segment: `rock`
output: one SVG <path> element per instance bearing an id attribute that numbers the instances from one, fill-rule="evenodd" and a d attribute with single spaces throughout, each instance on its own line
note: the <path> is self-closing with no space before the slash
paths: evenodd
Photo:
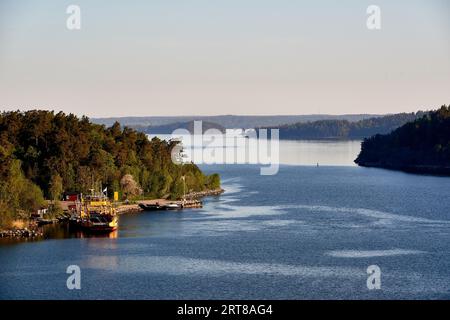
<path id="1" fill-rule="evenodd" d="M 25 229 L 17 229 L 0 231 L 0 238 L 29 238 L 42 237 L 44 233 L 34 229 L 23 228 Z"/>

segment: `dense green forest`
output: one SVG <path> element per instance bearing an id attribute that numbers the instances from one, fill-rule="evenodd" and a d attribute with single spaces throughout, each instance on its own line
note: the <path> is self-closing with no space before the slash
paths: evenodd
<path id="1" fill-rule="evenodd" d="M 450 106 L 442 106 L 439 110 L 431 112 L 416 120 L 406 124 L 389 134 L 385 135 L 376 135 L 364 140 L 362 144 L 362 150 L 355 162 L 362 166 L 371 166 L 389 168 L 415 172 L 443 174 L 450 174 Z"/>
<path id="2" fill-rule="evenodd" d="M 79 118 L 71 114 L 57 113 L 46 111 L 36 111 L 18 112 L 5 112 L 0 114 L 0 226 L 12 218 L 36 209 L 44 203 L 44 198 L 58 200 L 64 192 L 87 193 L 94 186 L 101 185 L 107 187 L 110 194 L 116 190 L 127 196 L 156 197 L 168 196 L 172 198 L 181 197 L 183 190 L 183 181 L 181 177 L 185 175 L 186 191 L 198 191 L 220 187 L 220 177 L 216 174 L 205 176 L 195 164 L 177 165 L 171 161 L 171 152 L 177 142 L 169 142 L 155 138 L 149 141 L 145 134 L 126 127 L 122 128 L 117 122 L 110 127 L 91 123 L 87 117 Z M 130 189 L 130 178 L 136 188 Z"/>
<path id="3" fill-rule="evenodd" d="M 404 113 L 364 119 L 354 122 L 346 120 L 325 120 L 303 123 L 299 123 L 288 125 L 284 125 L 279 128 L 280 139 L 285 139 L 298 140 L 302 139 L 306 140 L 325 139 L 360 139 L 369 137 L 375 134 L 381 134 L 388 133 L 408 122 L 423 116 L 424 112 L 418 112 L 416 113 Z"/>

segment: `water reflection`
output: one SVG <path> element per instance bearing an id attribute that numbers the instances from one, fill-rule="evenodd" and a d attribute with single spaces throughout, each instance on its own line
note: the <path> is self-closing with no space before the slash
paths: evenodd
<path id="1" fill-rule="evenodd" d="M 70 230 L 68 223 L 61 223 L 59 224 L 48 225 L 41 227 L 45 238 L 57 239 L 72 238 L 105 238 L 114 239 L 118 238 L 118 230 L 108 233 L 94 233 L 84 232 L 80 230 Z"/>
<path id="2" fill-rule="evenodd" d="M 87 258 L 83 261 L 83 265 L 89 268 L 105 270 L 113 270 L 117 269 L 119 264 L 119 260 L 118 256 L 114 255 L 101 255 L 103 256 L 95 255 L 90 255 L 86 257 Z"/>
<path id="3" fill-rule="evenodd" d="M 356 140 L 280 140 L 279 147 L 280 154 L 279 155 L 280 164 L 289 165 L 308 165 L 345 166 L 357 166 L 354 162 L 361 149 L 361 140 Z M 209 148 L 206 144 L 198 145 L 193 144 L 196 141 L 201 141 L 201 138 L 194 139 L 189 136 L 182 136 L 177 136 L 182 142 L 185 147 L 204 148 Z M 241 146 L 227 146 L 218 141 L 219 145 L 214 145 L 214 147 L 232 148 L 237 152 L 246 152 L 245 148 Z M 173 137 L 170 135 L 161 134 L 159 135 L 149 135 L 150 138 L 156 136 L 167 141 Z"/>

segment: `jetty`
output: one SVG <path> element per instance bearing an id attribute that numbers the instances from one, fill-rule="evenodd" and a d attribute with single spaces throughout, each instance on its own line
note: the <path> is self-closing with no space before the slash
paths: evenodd
<path id="1" fill-rule="evenodd" d="M 152 200 L 146 200 L 138 202 L 139 207 L 143 210 L 151 211 L 162 210 L 177 210 L 187 208 L 201 208 L 204 206 L 200 200 L 196 199 L 177 200 L 173 201 L 165 199 L 154 199 Z"/>
<path id="2" fill-rule="evenodd" d="M 138 206 L 143 210 L 147 211 L 170 210 L 180 210 L 186 208 L 202 208 L 203 204 L 200 199 L 207 196 L 217 196 L 223 193 L 225 191 L 221 188 L 216 189 L 207 190 L 196 192 L 191 192 L 184 195 L 183 199 L 179 200 L 168 200 L 164 198 L 160 199 L 145 200 L 138 202 Z"/>
<path id="3" fill-rule="evenodd" d="M 219 188 L 215 189 L 189 193 L 184 195 L 183 199 L 179 200 L 170 200 L 163 198 L 160 199 L 144 200 L 138 202 L 138 207 L 142 210 L 149 211 L 172 210 L 179 210 L 187 208 L 202 208 L 203 204 L 200 199 L 207 196 L 217 196 L 223 193 L 224 189 Z"/>

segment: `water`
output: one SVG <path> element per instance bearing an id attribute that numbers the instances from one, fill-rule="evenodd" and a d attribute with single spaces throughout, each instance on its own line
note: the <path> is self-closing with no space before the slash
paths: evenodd
<path id="1" fill-rule="evenodd" d="M 280 164 L 291 165 L 310 165 L 355 166 L 354 161 L 359 153 L 361 148 L 361 140 L 342 141 L 338 140 L 323 140 L 317 141 L 301 140 L 297 141 L 281 140 L 279 145 L 278 158 Z M 240 140 L 245 144 L 242 145 L 231 139 L 227 141 L 224 135 L 208 136 L 176 135 L 162 134 L 160 135 L 148 135 L 149 139 L 156 137 L 167 140 L 175 138 L 181 141 L 185 150 L 185 161 L 195 161 L 192 156 L 195 150 L 203 150 L 203 159 L 207 158 L 211 152 L 204 152 L 212 149 L 223 148 L 230 151 L 232 150 L 236 153 L 240 153 L 244 155 L 249 152 L 259 153 L 258 148 L 252 149 L 249 142 L 251 140 L 257 143 L 258 140 L 252 138 Z M 217 156 L 212 161 L 206 163 L 228 163 L 224 157 Z M 262 144 L 267 145 L 268 150 L 265 155 L 271 157 L 270 140 L 262 140 Z M 215 139 L 212 145 L 210 139 Z M 242 135 L 236 134 L 237 137 L 243 137 Z M 249 163 L 245 162 L 236 161 L 238 163 Z M 227 153 L 223 150 L 223 154 Z"/>
<path id="2" fill-rule="evenodd" d="M 259 165 L 202 166 L 206 172 L 220 172 L 226 193 L 219 197 L 206 199 L 204 208 L 172 212 L 121 215 L 119 232 L 111 238 L 57 238 L 44 241 L 0 245 L 0 298 L 7 299 L 285 299 L 450 299 L 450 178 L 416 175 L 380 169 L 353 167 L 352 146 L 345 143 L 332 143 L 337 166 L 304 166 L 299 162 L 281 166 L 276 176 L 259 176 Z M 288 142 L 280 148 L 295 158 L 307 146 L 311 152 L 307 159 L 315 164 L 329 146 L 325 144 L 298 144 Z M 66 267 L 77 264 L 81 269 L 81 290 L 67 290 L 66 285 Z M 367 268 L 372 264 L 381 268 L 381 290 L 367 290 Z M 326 161 L 333 162 L 333 157 L 326 157 Z"/>

